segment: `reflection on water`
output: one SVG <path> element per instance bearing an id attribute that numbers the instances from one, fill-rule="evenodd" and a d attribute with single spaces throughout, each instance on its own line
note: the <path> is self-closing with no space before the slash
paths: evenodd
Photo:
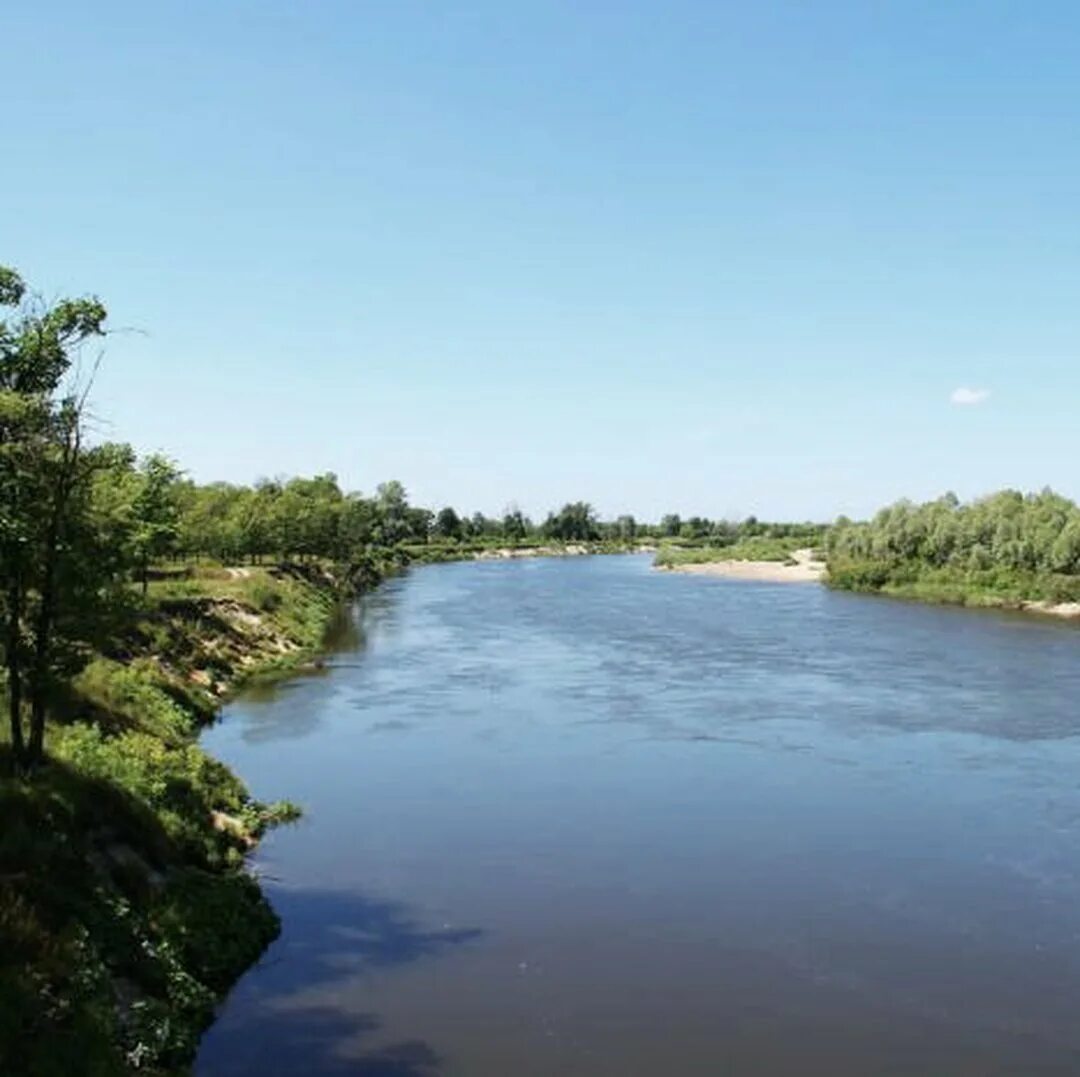
<path id="1" fill-rule="evenodd" d="M 291 796 L 308 806 L 305 821 L 270 838 L 258 856 L 285 932 L 231 998 L 200 1054 L 200 1074 L 498 1075 L 773 1074 L 1008 1074 L 1080 1072 L 1080 782 L 1080 635 L 1068 625 L 832 594 L 817 588 L 655 575 L 639 557 L 435 566 L 391 582 L 365 602 L 321 673 L 236 702 L 206 738 L 265 797 Z"/>
<path id="2" fill-rule="evenodd" d="M 432 1047 L 417 1037 L 388 1043 L 381 1040 L 382 1022 L 376 1014 L 341 1009 L 319 999 L 318 992 L 365 970 L 389 970 L 438 955 L 443 950 L 480 937 L 479 929 L 426 929 L 411 919 L 403 908 L 354 893 L 304 889 L 303 893 L 267 886 L 278 912 L 289 920 L 289 929 L 273 958 L 262 965 L 245 1011 L 234 1015 L 234 1050 L 213 1065 L 214 1073 L 261 1073 L 407 1075 L 438 1072 L 439 1057 Z M 358 1048 L 345 1059 L 336 1053 L 339 1043 L 353 1043 Z"/>
<path id="3" fill-rule="evenodd" d="M 328 676 L 333 658 L 362 650 L 365 644 L 363 625 L 350 606 L 343 604 L 334 611 L 323 635 L 320 656 L 310 663 L 291 670 L 285 669 L 255 678 L 245 686 L 241 696 L 245 703 L 270 703 L 301 687 L 305 679 Z M 248 732 L 249 739 L 264 740 L 280 737 L 303 737 L 308 735 L 318 726 L 318 714 L 312 711 L 298 719 L 295 714 L 289 712 L 281 713 L 269 709 L 257 713 L 267 720 L 261 727 L 256 722 Z"/>

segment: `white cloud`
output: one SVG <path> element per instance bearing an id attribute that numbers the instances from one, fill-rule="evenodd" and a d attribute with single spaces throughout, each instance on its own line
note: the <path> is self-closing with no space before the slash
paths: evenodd
<path id="1" fill-rule="evenodd" d="M 955 389 L 950 396 L 950 402 L 955 405 L 962 406 L 976 406 L 985 402 L 991 394 L 989 389 L 962 386 Z"/>

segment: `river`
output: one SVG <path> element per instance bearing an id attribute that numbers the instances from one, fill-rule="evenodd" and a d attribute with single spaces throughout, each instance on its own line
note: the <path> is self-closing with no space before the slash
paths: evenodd
<path id="1" fill-rule="evenodd" d="M 203 740 L 264 798 L 288 797 L 304 804 L 306 819 L 269 837 L 255 862 L 284 924 L 283 935 L 231 994 L 200 1052 L 197 1074 L 392 1077 L 629 1077 L 733 1074 L 960 1075 L 1080 1073 L 1080 631 L 1023 615 L 972 612 L 836 593 L 813 585 L 751 583 L 656 573 L 642 556 L 447 564 L 413 570 L 365 598 L 323 671 L 234 701 Z"/>

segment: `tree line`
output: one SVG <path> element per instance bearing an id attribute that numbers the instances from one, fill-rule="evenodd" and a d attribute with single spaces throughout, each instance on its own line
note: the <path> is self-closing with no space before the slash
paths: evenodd
<path id="1" fill-rule="evenodd" d="M 46 302 L 30 291 L 18 272 L 0 266 L 0 652 L 11 745 L 18 764 L 30 768 L 42 758 L 45 720 L 53 690 L 81 666 L 141 590 L 144 596 L 155 564 L 170 559 L 212 558 L 224 563 L 270 559 L 330 559 L 347 562 L 373 547 L 431 544 L 630 541 L 664 538 L 721 543 L 787 526 L 760 524 L 752 517 L 740 524 L 669 514 L 656 524 L 642 524 L 629 514 L 604 522 L 587 501 L 568 502 L 537 524 L 513 505 L 498 517 L 460 513 L 449 505 L 437 511 L 411 505 L 400 481 L 383 482 L 371 496 L 342 490 L 335 475 L 260 480 L 251 485 L 194 482 L 170 459 L 157 453 L 140 458 L 128 444 L 94 444 L 88 436 L 86 407 L 97 359 L 90 349 L 106 335 L 107 309 L 96 296 Z"/>
<path id="2" fill-rule="evenodd" d="M 1068 578 L 1080 575 L 1080 508 L 1074 502 L 1046 488 L 1037 494 L 1007 490 L 964 504 L 952 493 L 922 504 L 902 500 L 878 512 L 869 522 L 855 522 L 842 516 L 828 532 L 826 543 L 832 580 L 842 585 L 872 588 L 929 574 L 1004 586 L 1057 580 L 1055 592 L 1071 593 L 1075 586 Z"/>

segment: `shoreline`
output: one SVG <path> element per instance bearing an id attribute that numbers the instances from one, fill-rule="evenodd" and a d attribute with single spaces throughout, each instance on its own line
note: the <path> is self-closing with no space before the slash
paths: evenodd
<path id="1" fill-rule="evenodd" d="M 1021 612 L 1038 614 L 1065 619 L 1080 619 L 1080 602 L 1051 603 L 1045 600 L 1025 600 L 1020 607 Z"/>
<path id="2" fill-rule="evenodd" d="M 975 611 L 986 611 L 1012 613 L 1070 621 L 1080 621 L 1080 603 L 1071 601 L 1055 603 L 1045 599 L 1018 599 L 1013 597 L 989 595 L 973 591 L 966 595 L 954 591 L 938 594 L 925 594 L 902 588 L 895 588 L 888 585 L 879 589 L 861 590 L 840 587 L 835 589 L 854 594 L 862 594 L 930 605 L 949 606 Z"/>
<path id="3" fill-rule="evenodd" d="M 258 569 L 227 568 L 152 586 L 148 598 L 77 674 L 64 721 L 51 720 L 47 734 L 48 761 L 32 783 L 0 774 L 0 797 L 13 834 L 35 836 L 0 845 L 8 870 L 0 879 L 0 901 L 32 911 L 22 953 L 6 988 L 11 1008 L 32 1015 L 0 1035 L 0 1071 L 67 1072 L 75 1052 L 96 1072 L 188 1072 L 201 1039 L 238 978 L 257 963 L 281 925 L 247 859 L 269 829 L 297 818 L 299 809 L 288 801 L 262 802 L 235 770 L 206 753 L 200 735 L 239 692 L 263 679 L 299 676 L 319 665 L 328 629 L 342 603 L 400 568 L 399 556 L 364 558 L 349 571 L 284 562 Z M 64 1022 L 36 1004 L 44 988 L 56 996 Z M 56 924 L 56 945 L 38 924 Z M 0 737 L 0 767 L 10 757 Z M 71 805 L 57 815 L 51 804 Z"/>
<path id="4" fill-rule="evenodd" d="M 655 553 L 658 547 L 648 544 L 630 545 L 622 545 L 617 548 L 604 548 L 608 544 L 598 543 L 568 543 L 564 545 L 523 546 L 519 547 L 497 547 L 476 551 L 467 556 L 472 560 L 479 561 L 551 557 L 563 557 L 592 556 L 606 554 L 632 554 Z"/>
<path id="5" fill-rule="evenodd" d="M 760 582 L 799 583 L 827 583 L 827 564 L 814 559 L 809 548 L 793 551 L 790 562 L 733 560 L 655 566 L 660 571 Z M 973 591 L 969 595 L 949 590 L 936 595 L 886 586 L 879 589 L 862 590 L 840 587 L 835 589 L 935 605 L 950 605 L 972 610 L 996 610 L 1080 622 L 1080 602 L 1070 601 L 1056 603 L 1045 599 L 1020 599 L 1003 596 L 999 597 Z"/>
<path id="6" fill-rule="evenodd" d="M 810 549 L 793 550 L 790 561 L 725 560 L 680 564 L 656 567 L 661 571 L 762 582 L 803 583 L 819 583 L 823 581 L 826 570 L 825 563 L 814 559 Z"/>

